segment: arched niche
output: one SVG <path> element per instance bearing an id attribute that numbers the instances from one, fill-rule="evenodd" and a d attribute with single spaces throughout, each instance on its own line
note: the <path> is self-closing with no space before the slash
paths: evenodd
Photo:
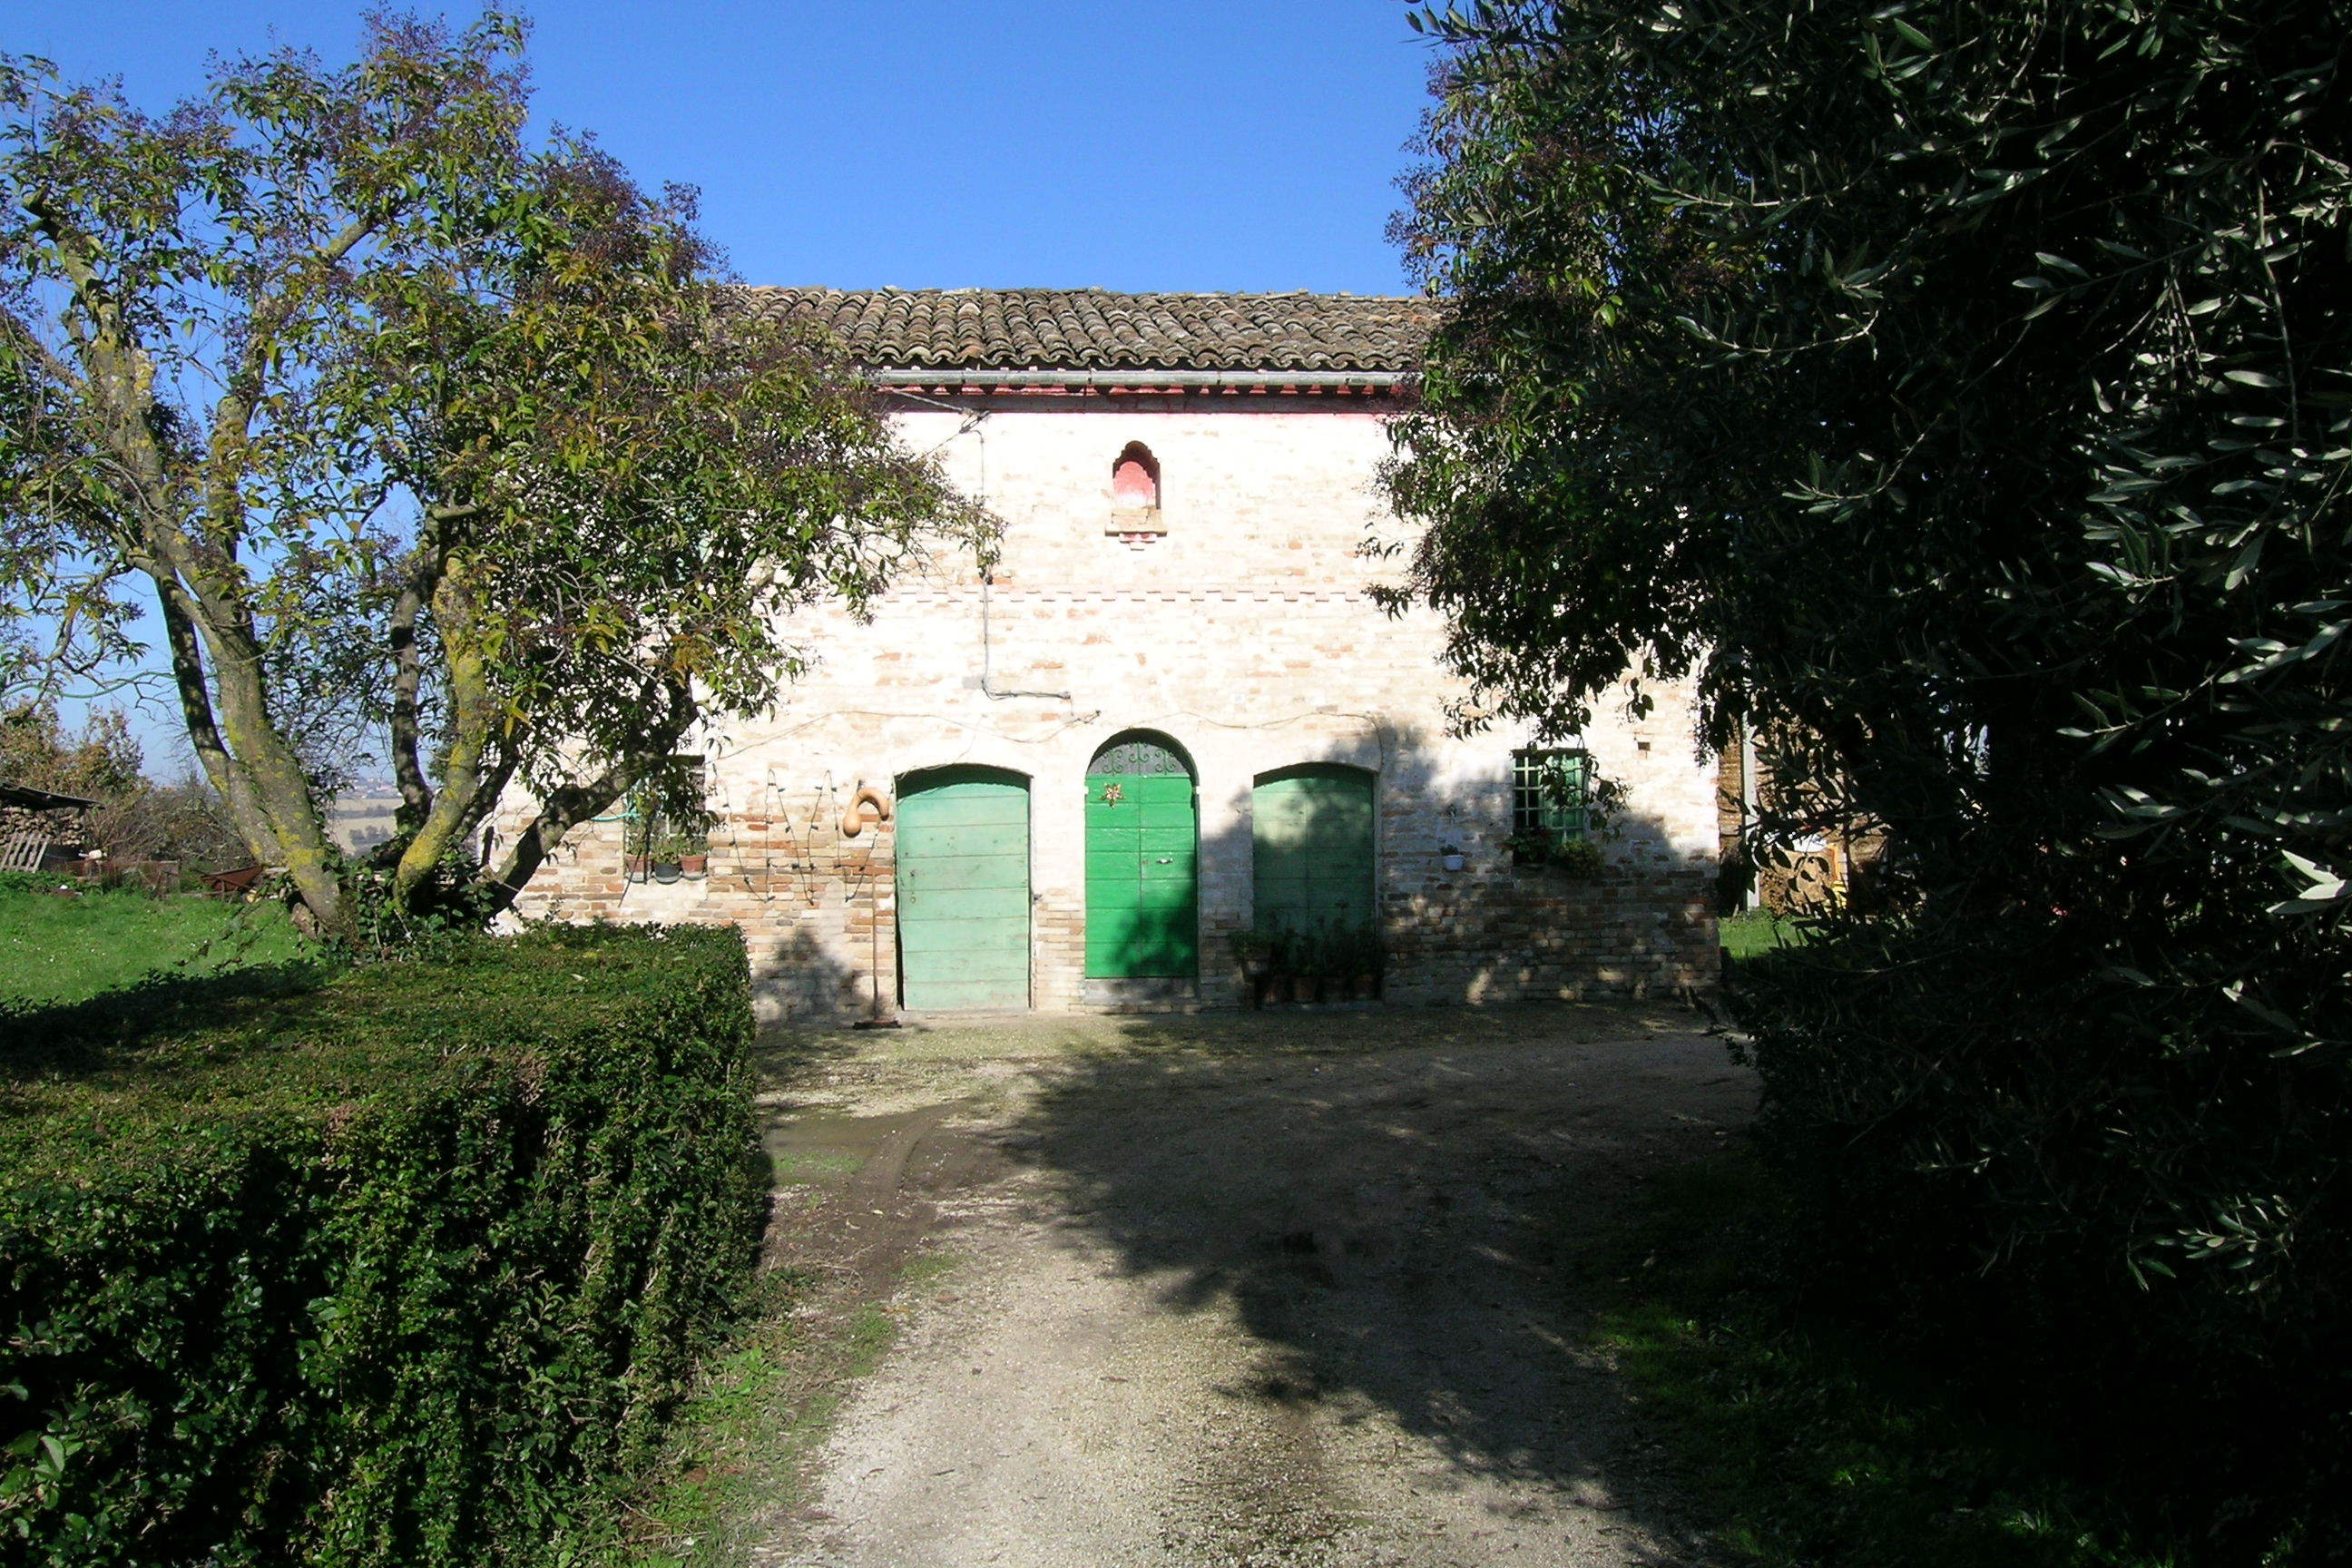
<path id="1" fill-rule="evenodd" d="M 1129 442 L 1113 461 L 1111 479 L 1112 509 L 1106 532 L 1117 535 L 1132 548 L 1146 545 L 1164 534 L 1162 479 L 1160 462 L 1142 442 Z"/>
<path id="2" fill-rule="evenodd" d="M 1157 510 L 1160 505 L 1160 470 L 1159 461 L 1142 442 L 1129 442 L 1113 463 L 1112 489 L 1114 508 L 1121 510 Z"/>

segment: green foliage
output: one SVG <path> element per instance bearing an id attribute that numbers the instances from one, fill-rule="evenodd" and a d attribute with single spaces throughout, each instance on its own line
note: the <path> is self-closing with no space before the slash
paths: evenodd
<path id="1" fill-rule="evenodd" d="M 301 994 L 257 999 L 183 984 L 11 1019 L 0 1125 L 0 1322 L 10 1324 L 4 1386 L 13 1466 L 0 1479 L 0 1522 L 14 1559 L 58 1563 L 536 1563 L 560 1561 L 571 1521 L 600 1486 L 645 1464 L 752 1257 L 761 1193 L 745 1058 L 752 1027 L 743 947 L 731 929 L 550 930 L 446 953 L 441 962 L 375 964 Z"/>
<path id="2" fill-rule="evenodd" d="M 1504 847 L 1517 866 L 1550 866 L 1581 880 L 1599 877 L 1606 868 L 1605 854 L 1591 837 L 1582 834 L 1564 835 L 1540 826 L 1510 835 L 1504 841 Z"/>
<path id="3" fill-rule="evenodd" d="M 176 784 L 153 784 L 143 775 L 142 751 L 131 734 L 127 714 L 119 710 L 91 713 L 77 736 L 66 735 L 54 703 L 28 703 L 0 713 L 0 780 L 95 801 L 94 807 L 74 813 L 65 826 L 73 847 L 99 848 L 112 861 L 169 859 L 210 869 L 252 863 L 215 792 L 192 774 Z"/>
<path id="4" fill-rule="evenodd" d="M 1262 969 L 1270 967 L 1280 941 L 1280 932 L 1274 931 L 1261 931 L 1255 927 L 1244 927 L 1230 931 L 1227 940 L 1236 960 L 1246 968 Z"/>
<path id="5" fill-rule="evenodd" d="M 729 1341 L 709 1356 L 696 1391 L 677 1415 L 662 1463 L 641 1491 L 628 1499 L 625 1528 L 582 1556 L 583 1563 L 670 1568 L 679 1563 L 731 1563 L 744 1560 L 767 1533 L 760 1524 L 802 1504 L 809 1457 L 829 1433 L 841 1380 L 849 1374 L 845 1345 L 811 1331 L 803 1317 L 817 1283 L 811 1275 L 782 1268 L 761 1273 L 747 1295 L 746 1306 Z"/>
<path id="6" fill-rule="evenodd" d="M 2352 1250 L 2338 1154 L 2351 1131 L 2352 710 L 2343 634 L 2352 627 L 2352 168 L 2343 2 L 1734 5 L 1665 0 L 1570 0 L 1422 12 L 1450 48 L 1403 240 L 1453 309 L 1430 353 L 1423 415 L 1402 426 L 1394 498 L 1426 531 L 1402 591 L 1450 612 L 1455 657 L 1488 708 L 1570 729 L 1618 677 L 1695 676 L 1717 744 L 1742 725 L 1775 740 L 1775 792 L 1820 821 L 1873 824 L 1891 836 L 1870 894 L 1741 978 L 1779 1154 L 1840 1217 L 1822 1245 L 1886 1264 L 1872 1278 L 1930 1302 L 1979 1277 L 2086 1403 L 2161 1382 L 2175 1400 L 2145 1419 L 2205 1463 L 2180 1468 L 2249 1556 L 2352 1552 L 2333 1459 L 2352 1415 Z M 1782 847 L 1809 824 L 1782 814 L 1756 848 Z M 2263 1458 L 2218 1452 L 2254 1427 Z"/>
<path id="7" fill-rule="evenodd" d="M 1266 930 L 1249 929 L 1234 932 L 1230 938 L 1237 958 L 1252 967 L 1262 966 L 1266 973 L 1284 977 L 1353 977 L 1384 972 L 1385 948 L 1377 925 L 1344 926 L 1327 919 L 1306 930 L 1280 924 Z"/>
<path id="8" fill-rule="evenodd" d="M 0 781 L 99 801 L 132 793 L 142 788 L 141 752 L 121 711 L 93 716 L 79 736 L 69 739 L 63 733 L 55 704 L 26 704 L 0 713 Z"/>
<path id="9" fill-rule="evenodd" d="M 806 660 L 786 634 L 792 609 L 823 600 L 862 608 L 903 563 L 948 536 L 984 548 L 983 520 L 896 441 L 834 346 L 791 322 L 762 318 L 718 277 L 687 188 L 646 193 L 586 138 L 530 142 L 520 21 L 492 11 L 468 29 L 372 14 L 360 59 L 332 70 L 299 50 L 220 62 L 210 93 L 157 119 L 110 90 L 64 86 L 44 62 L 0 58 L 0 179 L 16 195 L 0 217 L 0 499 L 12 542 L 0 563 L 1 631 L 47 614 L 68 578 L 101 634 L 133 576 L 154 595 L 192 749 L 257 861 L 279 866 L 321 927 L 348 934 L 353 921 L 319 812 L 339 762 L 372 736 L 402 785 L 401 832 L 385 853 L 396 900 L 430 902 L 452 849 L 473 841 L 509 784 L 528 784 L 537 814 L 475 878 L 490 906 L 509 902 L 568 828 L 604 811 L 668 758 L 704 713 L 761 711 Z"/>
<path id="10" fill-rule="evenodd" d="M 1906 1326 L 1896 1333 L 1792 1257 L 1786 1197 L 1743 1151 L 1665 1175 L 1632 1205 L 1601 1258 L 1595 1338 L 1638 1395 L 1643 1435 L 1666 1447 L 1712 1539 L 1742 1563 L 1821 1568 L 2161 1568 L 2200 1559 L 2164 1548 L 2179 1525 L 2160 1477 L 2103 1468 L 2095 1445 L 2076 1444 L 2051 1417 L 2011 1343 L 1962 1331 L 1924 1337 Z"/>

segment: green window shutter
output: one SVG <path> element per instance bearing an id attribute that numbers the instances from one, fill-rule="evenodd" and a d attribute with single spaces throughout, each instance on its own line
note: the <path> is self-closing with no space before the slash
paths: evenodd
<path id="1" fill-rule="evenodd" d="M 1139 772 L 1090 772 L 1086 782 L 1085 839 L 1087 883 L 1086 973 L 1089 978 L 1192 977 L 1198 973 L 1197 811 L 1192 780 L 1184 771 L 1166 771 L 1174 759 L 1161 748 L 1129 743 L 1098 756 L 1096 767 L 1134 767 Z"/>
<path id="2" fill-rule="evenodd" d="M 908 1008 L 1019 1010 L 1030 1005 L 1030 839 L 1028 787 L 1016 777 L 983 768 L 940 769 L 902 791 L 897 805 L 897 885 L 902 1003 Z"/>
<path id="3" fill-rule="evenodd" d="M 1297 962 L 1312 968 L 1315 942 L 1376 936 L 1375 864 L 1375 780 L 1362 770 L 1333 766 L 1293 769 L 1260 781 L 1253 791 L 1254 926 L 1262 932 L 1286 932 L 1307 945 Z"/>

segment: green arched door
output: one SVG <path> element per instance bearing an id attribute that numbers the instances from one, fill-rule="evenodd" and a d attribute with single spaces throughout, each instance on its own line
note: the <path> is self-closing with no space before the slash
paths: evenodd
<path id="1" fill-rule="evenodd" d="M 1194 977 L 1198 970 L 1197 815 L 1192 770 L 1170 745 L 1151 738 L 1119 736 L 1097 754 L 1087 777 L 1085 836 L 1087 880 L 1086 973 L 1088 978 Z"/>
<path id="2" fill-rule="evenodd" d="M 1284 931 L 1311 942 L 1359 942 L 1375 937 L 1374 858 L 1375 820 L 1374 774 L 1349 766 L 1314 764 L 1261 775 L 1253 791 L 1254 925 L 1263 932 Z"/>
<path id="3" fill-rule="evenodd" d="M 911 1009 L 1025 1009 L 1030 1004 L 1030 873 L 1029 790 L 1021 776 L 992 769 L 958 766 L 908 776 L 897 803 L 897 887 L 902 1005 Z"/>

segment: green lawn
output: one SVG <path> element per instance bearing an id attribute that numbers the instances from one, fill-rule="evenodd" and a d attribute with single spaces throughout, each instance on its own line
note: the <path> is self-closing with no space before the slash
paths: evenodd
<path id="1" fill-rule="evenodd" d="M 156 899 L 141 892 L 119 891 L 69 896 L 0 889 L 0 1001 L 45 1005 L 74 1003 L 167 971 L 194 975 L 291 962 L 304 956 L 305 947 L 281 908 L 273 903 L 247 904 L 193 895 Z"/>
<path id="2" fill-rule="evenodd" d="M 1734 962 L 1758 956 L 1783 944 L 1793 945 L 1805 941 L 1804 929 L 1794 921 L 1759 910 L 1721 918 L 1718 921 L 1719 942 Z"/>

